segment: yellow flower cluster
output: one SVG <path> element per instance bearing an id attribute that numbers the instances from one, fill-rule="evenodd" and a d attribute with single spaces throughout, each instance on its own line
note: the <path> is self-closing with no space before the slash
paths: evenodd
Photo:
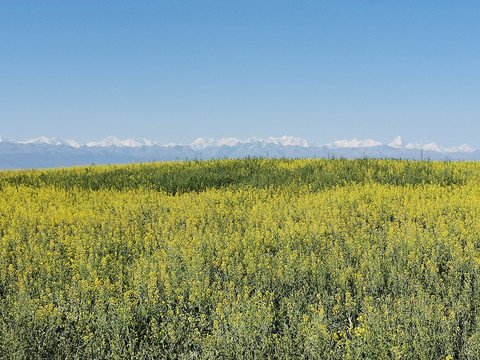
<path id="1" fill-rule="evenodd" d="M 96 358 L 241 359 L 480 358 L 480 164 L 373 160 L 282 160 L 250 159 L 29 171 L 0 172 L 0 358 Z"/>

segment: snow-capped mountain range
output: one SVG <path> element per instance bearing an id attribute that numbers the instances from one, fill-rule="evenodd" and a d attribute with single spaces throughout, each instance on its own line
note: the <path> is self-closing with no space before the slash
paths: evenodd
<path id="1" fill-rule="evenodd" d="M 241 158 L 249 156 L 279 158 L 359 158 L 363 157 L 378 158 L 398 158 L 416 160 L 422 159 L 460 161 L 458 160 L 475 161 L 480 160 L 480 151 L 465 144 L 457 147 L 445 148 L 433 143 L 424 144 L 414 143 L 405 143 L 400 136 L 386 145 L 372 139 L 363 140 L 338 140 L 325 145 L 311 145 L 306 139 L 290 136 L 246 139 L 228 138 L 217 139 L 209 138 L 199 138 L 190 144 L 165 144 L 145 139 L 131 139 L 121 140 L 112 136 L 96 142 L 89 142 L 82 144 L 74 140 L 65 140 L 43 137 L 23 141 L 11 141 L 0 138 L 0 169 L 52 168 L 96 164 L 116 164 L 136 162 L 190 160 L 202 160 L 224 158 Z"/>

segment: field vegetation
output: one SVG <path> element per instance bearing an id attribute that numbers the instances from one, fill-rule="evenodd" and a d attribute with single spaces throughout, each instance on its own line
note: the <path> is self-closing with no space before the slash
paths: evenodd
<path id="1" fill-rule="evenodd" d="M 0 172 L 0 357 L 6 359 L 480 359 L 480 163 L 418 162 L 399 160 L 281 160 L 252 159 L 201 161 Z"/>

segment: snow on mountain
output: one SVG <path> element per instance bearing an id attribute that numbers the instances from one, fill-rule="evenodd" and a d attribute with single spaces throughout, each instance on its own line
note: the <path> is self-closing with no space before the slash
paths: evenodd
<path id="1" fill-rule="evenodd" d="M 78 148 L 82 145 L 75 140 L 65 140 L 65 144 L 69 145 L 70 146 L 76 148 Z"/>
<path id="2" fill-rule="evenodd" d="M 199 150 L 207 148 L 207 147 L 216 146 L 216 144 L 215 139 L 209 138 L 205 138 L 199 137 L 201 138 L 198 138 L 190 144 L 190 146 L 192 149 Z"/>
<path id="3" fill-rule="evenodd" d="M 276 144 L 284 146 L 291 146 L 308 147 L 309 145 L 306 139 L 296 137 L 288 136 L 283 136 L 279 138 L 271 137 L 266 140 L 266 142 L 272 144 Z"/>
<path id="4" fill-rule="evenodd" d="M 224 158 L 241 158 L 249 156 L 283 158 L 360 158 L 364 157 L 375 158 L 398 158 L 416 160 L 424 159 L 435 160 L 461 160 L 480 161 L 480 151 L 465 144 L 457 147 L 443 148 L 434 143 L 425 144 L 415 143 L 404 145 L 402 137 L 396 137 L 388 146 L 372 139 L 362 140 L 339 140 L 326 145 L 317 146 L 311 145 L 304 139 L 290 136 L 240 139 L 231 137 L 218 139 L 208 138 L 199 138 L 188 145 L 169 144 L 165 145 L 145 139 L 131 139 L 121 140 L 112 136 L 97 142 L 80 143 L 74 140 L 62 140 L 42 137 L 20 142 L 11 141 L 0 138 L 0 169 L 43 168 L 86 165 L 93 164 L 120 164 L 124 163 L 158 161 L 201 160 Z"/>
<path id="5" fill-rule="evenodd" d="M 403 145 L 403 141 L 402 137 L 398 136 L 392 141 L 392 142 L 387 145 L 394 148 L 401 148 Z"/>
<path id="6" fill-rule="evenodd" d="M 25 141 L 21 141 L 17 143 L 21 144 L 25 144 L 42 145 L 50 145 L 54 146 L 65 145 L 77 148 L 81 146 L 77 141 L 73 140 L 65 140 L 54 138 L 48 138 L 44 136 L 40 136 L 40 137 L 32 139 Z"/>
<path id="7" fill-rule="evenodd" d="M 373 140 L 369 139 L 365 140 L 358 140 L 355 138 L 351 140 L 338 140 L 326 145 L 333 148 L 355 148 L 368 147 L 372 147 L 381 146 L 382 144 L 383 143 Z"/>
<path id="8" fill-rule="evenodd" d="M 44 136 L 42 136 L 40 137 L 21 142 L 18 143 L 27 144 L 40 144 L 57 145 L 61 145 L 65 144 L 65 142 L 57 139 L 55 138 L 48 138 Z"/>
<path id="9" fill-rule="evenodd" d="M 466 144 L 456 147 L 444 148 L 434 143 L 420 144 L 422 143 L 409 143 L 403 147 L 404 149 L 413 150 L 419 150 L 436 152 L 441 153 L 471 153 L 477 150 Z M 393 142 L 389 146 L 398 148 L 403 148 L 400 146 L 392 146 Z M 398 138 L 393 141 L 395 142 Z"/>
<path id="10" fill-rule="evenodd" d="M 406 149 L 414 149 L 427 151 L 444 152 L 444 150 L 434 143 L 423 144 L 415 143 L 410 143 L 405 146 Z"/>
<path id="11" fill-rule="evenodd" d="M 201 150 L 209 148 L 222 147 L 235 147 L 247 145 L 251 148 L 260 146 L 275 145 L 286 147 L 316 148 L 321 146 L 316 146 L 310 145 L 306 139 L 290 136 L 274 137 L 270 137 L 266 139 L 253 137 L 254 138 L 240 139 L 232 137 L 216 139 L 202 137 L 198 138 L 189 145 L 169 144 L 164 144 L 146 139 L 127 139 L 121 140 L 114 136 L 107 137 L 100 141 L 93 141 L 82 144 L 74 140 L 63 140 L 42 136 L 31 140 L 8 143 L 39 145 L 43 144 L 56 146 L 61 145 L 67 145 L 74 148 L 79 148 L 83 146 L 91 148 L 98 147 L 102 148 L 117 147 L 137 148 L 142 147 L 164 147 L 187 146 L 194 150 Z M 419 143 L 409 143 L 404 146 L 402 137 L 398 136 L 391 142 L 387 146 L 394 149 L 405 150 L 420 150 L 444 153 L 464 152 L 466 153 L 475 152 L 475 149 L 466 144 L 457 147 L 443 148 L 434 143 L 423 144 Z M 383 147 L 382 143 L 371 139 L 361 140 L 354 138 L 351 140 L 338 140 L 323 146 L 330 149 L 369 148 Z M 6 142 L 5 140 L 0 137 L 0 142 Z"/>
<path id="12" fill-rule="evenodd" d="M 458 147 L 453 147 L 445 149 L 445 152 L 451 152 L 453 153 L 458 152 L 462 152 L 467 153 L 474 152 L 477 150 L 466 144 L 464 144 Z"/>
<path id="13" fill-rule="evenodd" d="M 237 138 L 231 137 L 227 138 L 223 138 L 217 141 L 216 146 L 229 146 L 231 147 L 236 146 L 239 144 L 243 143 L 243 141 Z"/>
<path id="14" fill-rule="evenodd" d="M 443 152 L 443 151 L 437 144 L 433 143 L 427 143 L 429 144 L 425 144 L 422 148 L 422 150 L 432 151 L 439 152 Z"/>
<path id="15" fill-rule="evenodd" d="M 219 147 L 226 146 L 233 147 L 238 146 L 244 144 L 260 144 L 264 146 L 268 144 L 274 144 L 284 146 L 293 146 L 308 147 L 309 145 L 306 139 L 296 137 L 288 136 L 283 136 L 281 137 L 270 137 L 266 139 L 258 138 L 250 138 L 243 140 L 236 138 L 232 137 L 226 138 L 222 138 L 217 140 L 210 138 L 204 138 L 200 137 L 190 144 L 190 147 L 197 150 L 204 149 L 208 147 Z"/>
<path id="16" fill-rule="evenodd" d="M 130 139 L 120 140 L 114 136 L 110 136 L 98 142 L 87 142 L 85 145 L 88 147 L 109 147 L 113 146 L 120 147 L 132 147 L 153 146 L 158 144 L 146 139 L 136 139 L 138 140 Z"/>

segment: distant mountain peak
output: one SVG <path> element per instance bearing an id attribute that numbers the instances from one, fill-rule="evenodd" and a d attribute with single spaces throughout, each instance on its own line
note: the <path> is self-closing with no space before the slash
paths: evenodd
<path id="1" fill-rule="evenodd" d="M 414 149 L 428 151 L 440 152 L 444 152 L 444 150 L 435 143 L 422 144 L 418 143 L 410 143 L 406 145 L 405 144 L 405 149 Z"/>
<path id="2" fill-rule="evenodd" d="M 266 141 L 267 143 L 271 143 L 280 145 L 285 146 L 291 146 L 308 147 L 309 145 L 308 141 L 305 139 L 297 137 L 289 136 L 284 136 L 277 138 L 273 137 L 269 137 Z"/>
<path id="3" fill-rule="evenodd" d="M 394 148 L 401 148 L 403 145 L 403 140 L 401 136 L 397 136 L 392 142 L 387 145 Z"/>
<path id="4" fill-rule="evenodd" d="M 327 158 L 331 157 L 353 159 L 361 157 L 376 158 L 389 158 L 419 160 L 427 158 L 431 160 L 457 160 L 480 161 L 480 151 L 465 144 L 457 147 L 443 148 L 435 143 L 409 143 L 405 145 L 401 137 L 396 137 L 388 146 L 372 139 L 360 140 L 356 138 L 349 140 L 338 140 L 326 145 L 310 145 L 305 139 L 289 136 L 262 138 L 255 137 L 242 139 L 232 137 L 216 139 L 206 137 L 197 139 L 189 145 L 173 144 L 164 144 L 144 139 L 131 139 L 121 140 L 113 136 L 108 137 L 100 141 L 81 144 L 74 140 L 62 140 L 41 136 L 41 137 L 25 141 L 12 141 L 0 138 L 0 169 L 46 168 L 85 165 L 92 164 L 122 164 L 136 162 L 189 160 L 204 159 L 244 158 L 250 156 L 272 158 Z"/>
<path id="5" fill-rule="evenodd" d="M 280 137 L 270 137 L 266 139 L 258 138 L 254 137 L 252 138 L 248 138 L 244 140 L 232 137 L 226 138 L 215 139 L 211 138 L 206 138 L 202 137 L 198 138 L 190 144 L 191 149 L 199 150 L 204 149 L 208 147 L 218 147 L 225 146 L 232 147 L 237 146 L 241 144 L 252 144 L 259 143 L 262 145 L 273 144 L 283 146 L 291 146 L 308 147 L 309 145 L 306 139 L 290 136 L 284 136 Z"/>
<path id="6" fill-rule="evenodd" d="M 49 138 L 44 136 L 41 136 L 36 138 L 30 139 L 26 141 L 21 141 L 17 143 L 24 144 L 45 145 L 57 146 L 64 145 L 65 145 L 77 148 L 81 146 L 77 141 L 73 140 L 66 140 L 58 139 L 54 137 L 53 138 Z"/>
<path id="7" fill-rule="evenodd" d="M 197 150 L 203 149 L 211 146 L 215 146 L 215 140 L 211 138 L 207 138 L 199 137 L 190 144 L 190 147 Z"/>
<path id="8" fill-rule="evenodd" d="M 76 148 L 82 147 L 80 146 L 82 145 L 75 140 L 65 140 L 65 143 L 70 146 Z"/>
<path id="9" fill-rule="evenodd" d="M 327 146 L 329 146 L 333 148 L 354 148 L 373 147 L 380 146 L 383 144 L 382 143 L 371 139 L 361 140 L 355 138 L 351 140 L 345 140 L 347 139 L 334 141 L 333 143 L 327 144 Z"/>
<path id="10" fill-rule="evenodd" d="M 88 147 L 109 147 L 113 146 L 118 147 L 137 147 L 157 145 L 157 143 L 151 141 L 146 139 L 129 139 L 121 140 L 114 136 L 109 136 L 98 142 L 87 142 L 85 145 Z"/>
<path id="11" fill-rule="evenodd" d="M 56 139 L 57 138 L 48 138 L 44 136 L 41 136 L 39 137 L 27 140 L 19 143 L 28 144 L 39 144 L 58 145 L 62 145 L 62 143 L 61 141 Z"/>
<path id="12" fill-rule="evenodd" d="M 64 140 L 42 136 L 25 141 L 14 141 L 6 140 L 0 137 L 0 142 L 14 144 L 46 145 L 57 146 L 61 145 L 79 148 L 84 146 L 89 147 L 100 147 L 104 148 L 115 147 L 127 147 L 131 148 L 142 147 L 165 147 L 186 146 L 196 151 L 208 148 L 227 147 L 236 147 L 249 144 L 263 147 L 269 145 L 273 145 L 289 147 L 310 148 L 322 147 L 333 149 L 346 149 L 373 148 L 380 147 L 384 144 L 378 141 L 370 139 L 360 140 L 356 138 L 339 140 L 323 145 L 315 146 L 310 144 L 306 139 L 298 137 L 284 135 L 280 137 L 270 137 L 266 138 L 252 137 L 245 139 L 241 139 L 233 137 L 229 137 L 217 139 L 206 137 L 199 137 L 190 144 L 186 145 L 169 143 L 170 144 L 164 144 L 146 139 L 126 139 L 122 140 L 114 136 L 109 136 L 100 141 L 93 141 L 84 143 L 80 143 L 74 140 Z M 399 150 L 418 150 L 431 151 L 443 153 L 462 152 L 467 153 L 477 151 L 475 149 L 466 144 L 457 147 L 443 148 L 435 143 L 429 143 L 425 144 L 417 143 L 409 143 L 405 145 L 401 136 L 397 136 L 393 141 L 388 144 L 388 147 Z"/>
<path id="13" fill-rule="evenodd" d="M 472 147 L 466 144 L 464 144 L 458 147 L 453 147 L 446 150 L 446 151 L 451 152 L 463 152 L 467 153 L 471 152 L 475 152 L 477 150 Z"/>

